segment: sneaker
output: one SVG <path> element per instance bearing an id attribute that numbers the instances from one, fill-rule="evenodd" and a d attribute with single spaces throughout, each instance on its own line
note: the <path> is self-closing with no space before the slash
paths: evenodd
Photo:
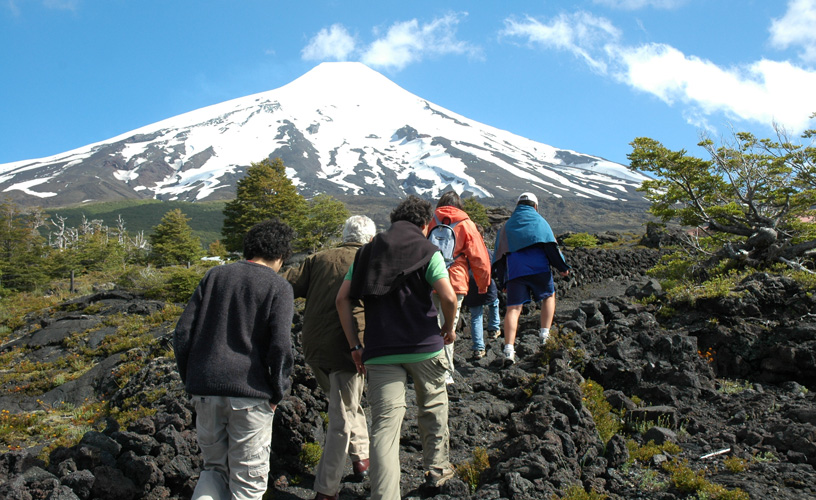
<path id="1" fill-rule="evenodd" d="M 445 381 L 446 385 L 449 385 L 454 384 L 454 380 L 450 374 L 446 374 Z"/>
<path id="2" fill-rule="evenodd" d="M 437 488 L 440 487 L 453 477 L 455 473 L 452 468 L 448 467 L 443 469 L 435 468 L 425 472 L 425 481 L 428 486 Z"/>
<path id="3" fill-rule="evenodd" d="M 489 338 L 494 339 L 496 339 L 500 337 L 501 333 L 499 330 L 495 330 L 493 331 L 488 331 L 488 334 Z"/>
<path id="4" fill-rule="evenodd" d="M 513 348 L 509 344 L 505 346 L 504 353 L 504 363 L 506 366 L 513 365 L 515 362 L 515 353 Z M 508 349 L 508 346 L 512 348 Z"/>
<path id="5" fill-rule="evenodd" d="M 541 344 L 543 345 L 546 344 L 547 341 L 549 337 L 549 333 L 540 333 Z"/>
<path id="6" fill-rule="evenodd" d="M 487 351 L 483 350 L 474 350 L 472 355 L 473 359 L 477 359 L 477 360 L 485 357 Z"/>

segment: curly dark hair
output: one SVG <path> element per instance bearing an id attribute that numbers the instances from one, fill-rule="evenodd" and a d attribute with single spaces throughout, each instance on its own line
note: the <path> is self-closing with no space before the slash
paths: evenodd
<path id="1" fill-rule="evenodd" d="M 243 257 L 248 260 L 260 257 L 269 261 L 273 261 L 279 258 L 285 261 L 292 254 L 291 243 L 295 232 L 286 224 L 277 219 L 273 219 L 255 224 L 245 235 L 243 245 Z"/>
<path id="2" fill-rule="evenodd" d="M 437 204 L 437 208 L 445 206 L 452 206 L 457 208 L 461 210 L 464 208 L 459 195 L 455 191 L 451 190 L 443 193 L 439 200 Z"/>
<path id="3" fill-rule="evenodd" d="M 390 214 L 390 220 L 392 224 L 398 221 L 407 221 L 419 227 L 429 223 L 433 216 L 433 212 L 431 203 L 414 195 L 410 195 L 400 203 Z"/>

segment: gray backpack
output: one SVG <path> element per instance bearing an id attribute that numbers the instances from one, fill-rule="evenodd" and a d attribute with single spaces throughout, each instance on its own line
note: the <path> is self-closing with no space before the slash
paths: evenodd
<path id="1" fill-rule="evenodd" d="M 445 262 L 446 268 L 449 268 L 458 257 L 463 254 L 454 255 L 456 243 L 455 233 L 453 229 L 460 221 L 455 222 L 451 224 L 443 224 L 434 214 L 434 219 L 436 224 L 432 230 L 428 233 L 428 239 L 439 248 Z"/>

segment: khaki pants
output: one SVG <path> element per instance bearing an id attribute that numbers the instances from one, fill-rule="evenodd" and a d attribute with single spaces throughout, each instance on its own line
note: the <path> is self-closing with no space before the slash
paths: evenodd
<path id="1" fill-rule="evenodd" d="M 453 342 L 444 346 L 444 351 L 447 358 L 449 367 L 447 373 L 452 379 L 454 371 L 454 344 Z M 440 328 L 444 325 L 445 321 L 444 315 L 442 311 L 441 304 L 438 294 L 434 293 L 433 296 L 433 301 L 438 313 L 438 324 Z M 465 295 L 457 295 L 457 303 L 454 321 L 454 330 L 456 330 L 459 320 L 461 306 Z"/>
<path id="2" fill-rule="evenodd" d="M 400 478 L 399 447 L 401 428 L 406 409 L 407 376 L 411 375 L 415 388 L 418 410 L 418 425 L 423 448 L 423 465 L 425 469 L 449 467 L 448 395 L 444 378 L 448 367 L 446 356 L 441 353 L 434 358 L 422 362 L 390 365 L 367 364 L 366 368 L 368 375 L 368 398 L 372 415 L 371 440 L 371 466 L 370 471 L 372 500 L 396 500 L 400 498 Z"/>
<path id="3" fill-rule="evenodd" d="M 202 470 L 191 500 L 248 500 L 261 499 L 267 488 L 274 411 L 267 400 L 251 398 L 234 398 L 218 396 L 191 396 L 196 410 L 196 429 L 203 460 Z"/>
<path id="4" fill-rule="evenodd" d="M 330 496 L 338 492 L 343 475 L 347 454 L 354 461 L 369 459 L 369 438 L 365 414 L 361 405 L 365 381 L 364 376 L 356 372 L 336 370 L 328 373 L 321 369 L 312 367 L 319 384 L 328 397 L 328 427 L 322 455 L 315 473 L 314 491 Z"/>

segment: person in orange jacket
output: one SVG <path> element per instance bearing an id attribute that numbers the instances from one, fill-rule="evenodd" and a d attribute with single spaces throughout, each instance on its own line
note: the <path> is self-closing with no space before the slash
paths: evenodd
<path id="1" fill-rule="evenodd" d="M 448 266 L 448 270 L 450 282 L 457 296 L 457 305 L 454 321 L 454 325 L 458 324 L 460 310 L 463 299 L 467 295 L 469 287 L 469 270 L 473 274 L 479 293 L 486 293 L 491 281 L 491 259 L 483 240 L 476 226 L 463 209 L 463 205 L 459 196 L 455 191 L 448 191 L 443 194 L 438 201 L 434 216 L 429 225 L 429 234 L 437 224 L 445 224 L 452 227 L 455 235 L 455 245 L 453 253 L 453 262 Z M 445 346 L 445 350 L 449 363 L 449 371 L 446 377 L 446 383 L 452 384 L 454 368 L 453 359 L 454 347 L 452 343 Z M 439 312 L 438 321 L 441 326 L 444 322 L 444 317 L 438 302 L 438 297 L 434 293 L 434 300 Z"/>

